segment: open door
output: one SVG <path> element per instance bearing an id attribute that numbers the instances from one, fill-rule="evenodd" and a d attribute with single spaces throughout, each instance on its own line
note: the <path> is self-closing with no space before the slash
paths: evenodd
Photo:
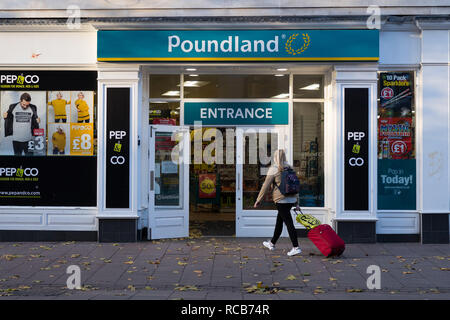
<path id="1" fill-rule="evenodd" d="M 189 235 L 189 164 L 190 154 L 189 129 L 176 126 L 167 126 L 159 125 L 150 127 L 150 147 L 149 145 L 150 177 L 149 210 L 149 229 L 148 238 L 153 239 L 186 237 Z"/>

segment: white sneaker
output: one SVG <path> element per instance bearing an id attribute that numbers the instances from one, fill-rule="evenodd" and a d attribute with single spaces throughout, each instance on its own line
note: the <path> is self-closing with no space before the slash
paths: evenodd
<path id="1" fill-rule="evenodd" d="M 274 243 L 273 245 L 272 243 L 269 239 L 269 241 L 264 241 L 263 244 L 265 247 L 272 251 L 273 250 L 275 249 Z"/>
<path id="2" fill-rule="evenodd" d="M 287 254 L 289 256 L 293 256 L 301 253 L 302 251 L 299 247 L 295 247 L 291 249 Z"/>

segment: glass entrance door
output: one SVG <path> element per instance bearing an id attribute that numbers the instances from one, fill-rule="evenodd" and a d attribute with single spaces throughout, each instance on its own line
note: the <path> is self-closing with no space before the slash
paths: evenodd
<path id="1" fill-rule="evenodd" d="M 191 130 L 191 154 L 190 175 L 189 179 L 190 185 L 190 211 L 189 215 L 190 225 L 190 234 L 199 235 L 226 236 L 231 236 L 235 235 L 236 189 L 235 132 L 235 128 L 231 127 L 203 127 Z"/>
<path id="2" fill-rule="evenodd" d="M 189 173 L 189 157 L 190 149 L 188 129 L 176 126 L 166 126 L 161 125 L 150 127 L 150 153 L 149 157 L 150 165 L 149 219 L 150 230 L 148 238 L 153 239 L 187 237 L 189 233 L 189 185 L 188 181 Z"/>
<path id="3" fill-rule="evenodd" d="M 236 130 L 237 152 L 237 168 L 236 183 L 237 187 L 236 196 L 236 236 L 241 237 L 264 237 L 272 235 L 276 217 L 276 209 L 270 192 L 266 195 L 258 208 L 254 208 L 253 206 L 266 177 L 267 172 L 273 160 L 273 154 L 276 149 L 286 149 L 288 136 L 286 135 L 287 129 L 284 125 L 279 127 L 251 128 L 239 128 Z"/>

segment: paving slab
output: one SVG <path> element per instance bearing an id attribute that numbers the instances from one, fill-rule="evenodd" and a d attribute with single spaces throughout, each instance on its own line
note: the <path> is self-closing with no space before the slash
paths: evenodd
<path id="1" fill-rule="evenodd" d="M 78 299 L 82 300 L 101 299 L 147 299 L 220 300 L 351 299 L 443 299 L 450 295 L 450 245 L 425 245 L 418 243 L 396 243 L 348 244 L 344 254 L 337 258 L 324 258 L 309 240 L 304 238 L 298 240 L 303 251 L 301 255 L 293 257 L 286 256 L 291 247 L 289 239 L 281 238 L 272 252 L 262 246 L 262 238 L 202 237 L 125 243 L 67 242 L 0 243 L 0 299 Z M 68 275 L 66 271 L 69 265 L 80 266 L 83 290 L 68 290 L 66 286 Z M 367 267 L 373 265 L 381 268 L 381 290 L 371 290 L 367 289 Z"/>

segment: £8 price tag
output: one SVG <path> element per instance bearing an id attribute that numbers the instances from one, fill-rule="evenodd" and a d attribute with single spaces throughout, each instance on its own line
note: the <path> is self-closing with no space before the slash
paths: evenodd
<path id="1" fill-rule="evenodd" d="M 92 155 L 93 153 L 92 141 L 93 133 L 93 128 L 92 124 L 71 124 L 71 155 Z"/>

